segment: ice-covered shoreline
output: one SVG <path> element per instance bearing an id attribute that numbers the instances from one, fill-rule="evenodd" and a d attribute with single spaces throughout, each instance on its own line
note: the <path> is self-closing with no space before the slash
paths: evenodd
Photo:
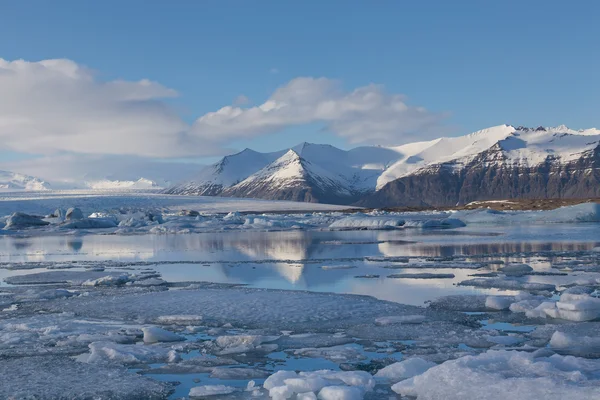
<path id="1" fill-rule="evenodd" d="M 318 204 L 223 198 L 162 195 L 154 193 L 120 192 L 99 194 L 91 192 L 14 195 L 0 199 L 0 225 L 5 225 L 2 234 L 24 233 L 28 235 L 53 234 L 146 234 L 179 234 L 236 230 L 255 230 L 266 231 L 326 229 L 333 230 L 439 229 L 455 229 L 467 226 L 600 222 L 600 204 L 588 203 L 542 211 L 497 211 L 489 209 L 446 211 L 400 212 L 377 211 L 361 212 L 360 210 L 349 212 L 346 207 Z M 70 218 L 66 215 L 69 209 L 77 209 L 77 218 Z"/>

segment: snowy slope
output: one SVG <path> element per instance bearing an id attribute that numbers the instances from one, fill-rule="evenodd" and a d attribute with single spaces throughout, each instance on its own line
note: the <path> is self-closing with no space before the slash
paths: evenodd
<path id="1" fill-rule="evenodd" d="M 251 175 L 275 160 L 286 152 L 282 151 L 271 153 L 260 153 L 250 149 L 246 149 L 238 153 L 225 157 L 217 163 L 204 167 L 197 176 L 190 180 L 176 185 L 166 190 L 165 193 L 170 194 L 199 195 L 218 195 L 226 188 L 234 185 Z"/>
<path id="2" fill-rule="evenodd" d="M 399 155 L 395 150 L 381 147 L 362 147 L 347 151 L 328 145 L 302 143 L 289 149 L 270 153 L 261 153 L 248 149 L 236 154 L 225 157 L 218 162 L 201 170 L 199 174 L 193 179 L 174 186 L 164 192 L 171 194 L 217 195 L 238 184 L 264 169 L 284 155 L 290 150 L 302 158 L 303 162 L 310 163 L 311 169 L 315 170 L 312 176 L 323 175 L 323 179 L 341 180 L 348 191 L 353 192 L 368 192 L 374 189 L 379 175 L 390 165 L 399 159 Z M 281 168 L 270 168 L 272 172 Z M 262 176 L 267 172 L 263 171 L 259 174 Z M 283 172 L 283 179 L 287 178 Z M 272 181 L 273 186 L 278 185 Z"/>
<path id="3" fill-rule="evenodd" d="M 282 156 L 246 179 L 223 192 L 224 195 L 239 197 L 250 197 L 270 199 L 281 199 L 297 201 L 348 203 L 354 193 L 351 182 L 342 174 L 338 171 L 326 169 L 303 158 L 295 150 L 290 150 Z"/>
<path id="4" fill-rule="evenodd" d="M 223 158 L 220 162 L 206 168 L 193 180 L 170 188 L 166 193 L 177 194 L 218 195 L 223 194 L 242 197 L 259 197 L 271 199 L 292 199 L 302 201 L 322 201 L 326 197 L 338 201 L 340 196 L 348 199 L 369 194 L 382 189 L 389 183 L 411 176 L 439 174 L 443 165 L 445 172 L 450 170 L 459 171 L 474 167 L 473 162 L 479 168 L 500 167 L 505 168 L 536 168 L 551 163 L 555 165 L 566 165 L 589 156 L 600 144 L 600 129 L 591 129 L 578 131 L 570 129 L 565 126 L 529 128 L 500 125 L 458 137 L 446 137 L 424 142 L 412 143 L 394 147 L 361 147 L 346 151 L 327 145 L 302 143 L 289 149 L 271 153 L 261 153 L 247 149 L 240 153 Z M 309 192 L 327 191 L 331 196 L 302 195 L 297 189 L 295 194 L 290 192 L 291 186 L 302 187 Z M 280 159 L 283 155 L 300 158 L 295 164 L 285 159 Z M 585 191 L 576 189 L 569 196 L 585 195 Z M 438 191 L 442 193 L 451 188 L 439 186 Z M 390 201 L 398 194 L 390 194 Z M 581 168 L 574 165 L 569 170 Z M 594 185 L 592 180 L 585 185 Z M 545 195 L 536 191 L 535 195 Z M 521 191 L 516 189 L 517 197 Z M 503 191 L 497 190 L 498 195 Z"/>
<path id="5" fill-rule="evenodd" d="M 505 163 L 533 166 L 544 162 L 550 156 L 556 157 L 565 162 L 571 161 L 580 157 L 582 153 L 591 150 L 597 146 L 600 140 L 600 129 L 592 129 L 577 131 L 570 129 L 563 125 L 556 127 L 539 127 L 534 129 L 521 127 L 516 128 L 509 125 L 502 125 L 481 130 L 465 136 L 450 138 L 442 138 L 427 142 L 414 143 L 393 148 L 403 157 L 383 172 L 377 182 L 377 189 L 383 187 L 386 183 L 411 174 L 429 165 L 435 165 L 453 161 L 465 163 L 472 157 L 489 149 L 495 145 L 499 145 L 506 157 Z"/>
<path id="6" fill-rule="evenodd" d="M 0 191 L 26 190 L 37 191 L 50 189 L 49 184 L 38 178 L 8 171 L 0 171 Z"/>

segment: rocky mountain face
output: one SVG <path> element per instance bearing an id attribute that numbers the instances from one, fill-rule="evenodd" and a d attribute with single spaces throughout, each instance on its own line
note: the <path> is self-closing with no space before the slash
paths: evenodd
<path id="1" fill-rule="evenodd" d="M 390 182 L 378 191 L 358 201 L 358 205 L 370 207 L 419 206 L 450 206 L 467 204 L 473 201 L 508 199 L 529 199 L 560 198 L 567 199 L 600 197 L 600 145 L 594 149 L 582 154 L 581 158 L 562 164 L 559 159 L 549 156 L 543 163 L 533 166 L 485 162 L 496 157 L 504 158 L 500 150 L 494 149 L 483 153 L 458 170 L 452 163 L 439 164 Z"/>
<path id="2" fill-rule="evenodd" d="M 427 142 L 413 143 L 396 147 L 364 147 L 346 151 L 325 145 L 302 144 L 291 149 L 273 153 L 260 153 L 249 150 L 228 157 L 202 171 L 198 179 L 169 189 L 168 193 L 229 196 L 359 205 L 371 207 L 418 206 L 452 206 L 478 200 L 600 197 L 600 130 L 594 129 L 576 131 L 563 126 L 552 128 L 530 128 L 501 125 L 456 138 L 442 138 Z"/>

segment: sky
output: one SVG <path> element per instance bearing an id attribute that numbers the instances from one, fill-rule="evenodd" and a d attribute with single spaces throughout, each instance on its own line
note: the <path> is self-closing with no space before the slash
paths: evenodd
<path id="1" fill-rule="evenodd" d="M 274 151 L 306 141 L 350 148 L 361 145 L 396 145 L 439 137 L 465 134 L 496 125 L 554 126 L 564 124 L 575 129 L 600 127 L 600 42 L 600 3 L 594 0 L 554 1 L 492 1 L 480 0 L 444 1 L 250 1 L 157 1 L 1 0 L 0 23 L 0 168 L 47 175 L 46 179 L 75 179 L 139 175 L 139 168 L 165 170 L 165 176 L 183 169 L 179 163 L 207 163 L 246 147 L 261 151 Z"/>

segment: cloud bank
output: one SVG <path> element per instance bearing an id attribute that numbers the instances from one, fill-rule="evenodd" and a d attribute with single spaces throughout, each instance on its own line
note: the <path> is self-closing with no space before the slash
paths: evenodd
<path id="1" fill-rule="evenodd" d="M 268 99 L 258 106 L 248 107 L 246 97 L 240 96 L 233 104 L 201 116 L 190 126 L 168 104 L 167 99 L 179 95 L 176 91 L 153 81 L 101 81 L 91 70 L 67 59 L 46 60 L 38 62 L 0 60 L 0 148 L 25 153 L 47 155 L 62 153 L 118 155 L 136 155 L 144 157 L 159 158 L 220 155 L 228 151 L 227 147 L 235 140 L 252 138 L 281 131 L 290 126 L 321 123 L 325 129 L 346 139 L 351 143 L 393 145 L 400 144 L 433 134 L 446 116 L 408 105 L 404 96 L 387 93 L 381 85 L 369 85 L 345 92 L 337 81 L 325 78 L 300 77 L 292 80 L 277 89 Z"/>

